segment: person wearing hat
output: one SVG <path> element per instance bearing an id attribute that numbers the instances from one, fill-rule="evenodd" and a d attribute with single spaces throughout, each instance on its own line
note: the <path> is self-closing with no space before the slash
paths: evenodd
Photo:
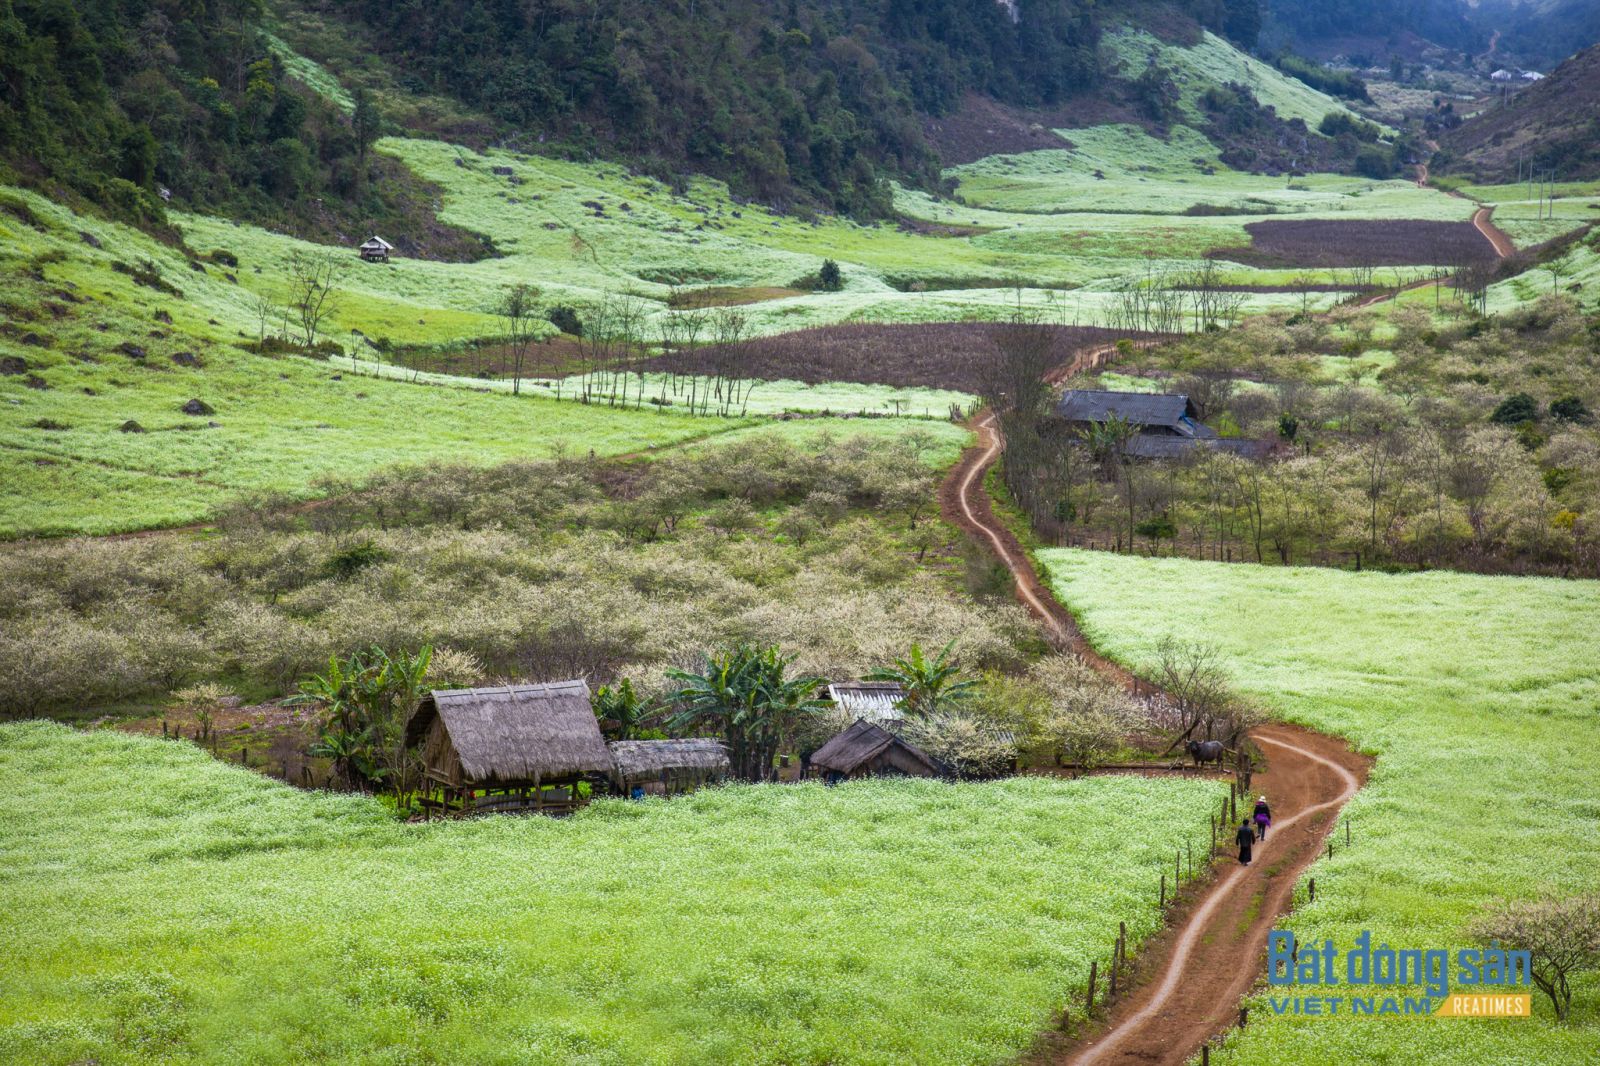
<path id="1" fill-rule="evenodd" d="M 1254 809 L 1253 818 L 1255 824 L 1258 840 L 1265 841 L 1267 830 L 1271 823 L 1271 814 L 1265 795 L 1259 797 Z"/>

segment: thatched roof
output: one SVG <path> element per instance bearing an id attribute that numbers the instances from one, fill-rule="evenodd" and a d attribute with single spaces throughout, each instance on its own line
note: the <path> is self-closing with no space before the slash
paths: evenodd
<path id="1" fill-rule="evenodd" d="M 665 739 L 645 741 L 615 741 L 608 744 L 614 764 L 613 780 L 624 782 L 643 779 L 658 779 L 664 775 L 671 777 L 691 776 L 714 777 L 725 775 L 730 770 L 730 760 L 725 746 L 714 739 Z"/>
<path id="2" fill-rule="evenodd" d="M 871 722 L 859 719 L 853 725 L 831 739 L 810 757 L 810 766 L 845 774 L 851 774 L 893 746 L 916 762 L 925 764 L 928 773 L 936 775 L 941 772 L 939 765 L 924 752 Z"/>
<path id="3" fill-rule="evenodd" d="M 433 691 L 422 703 L 407 725 L 407 746 L 421 743 L 436 719 L 442 722 L 468 781 L 509 783 L 550 779 L 591 772 L 610 773 L 612 761 L 591 708 L 588 685 L 581 680 L 495 688 Z"/>
<path id="4" fill-rule="evenodd" d="M 903 687 L 897 682 L 854 681 L 837 683 L 828 686 L 828 696 L 836 705 L 857 717 L 876 722 L 904 720 L 904 711 L 897 705 L 904 695 Z"/>

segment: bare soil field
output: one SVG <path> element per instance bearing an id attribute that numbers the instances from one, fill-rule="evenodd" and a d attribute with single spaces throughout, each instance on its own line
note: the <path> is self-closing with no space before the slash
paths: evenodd
<path id="1" fill-rule="evenodd" d="M 983 367 L 998 356 L 994 338 L 1001 323 L 970 322 L 917 324 L 849 324 L 813 328 L 749 341 L 739 359 L 742 376 L 771 380 L 795 380 L 811 384 L 838 381 L 906 387 L 931 387 L 977 392 Z M 725 356 L 718 348 L 708 347 L 693 353 L 674 353 L 649 361 L 650 370 L 711 374 Z M 1100 328 L 1053 326 L 1058 362 L 1067 363 L 1078 348 L 1127 335 Z"/>
<path id="2" fill-rule="evenodd" d="M 1264 268 L 1452 265 L 1496 258 L 1496 249 L 1474 223 L 1412 220 L 1273 220 L 1251 222 L 1244 227 L 1253 240 L 1249 247 L 1212 249 L 1207 256 Z"/>

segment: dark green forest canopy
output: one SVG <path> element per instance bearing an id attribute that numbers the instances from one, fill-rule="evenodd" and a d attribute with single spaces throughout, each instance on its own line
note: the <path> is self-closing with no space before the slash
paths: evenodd
<path id="1" fill-rule="evenodd" d="M 948 113 L 973 91 L 1018 106 L 1048 106 L 1102 85 L 1098 21 L 1131 10 L 1127 3 L 1074 0 L 788 0 L 774 4 L 744 0 L 351 0 L 318 11 L 337 32 L 348 32 L 387 62 L 401 88 L 450 96 L 487 116 L 505 140 L 550 151 L 625 159 L 667 180 L 695 170 L 727 180 L 740 195 L 870 217 L 890 213 L 889 177 L 929 187 L 938 180 L 939 161 L 923 135 L 923 116 Z M 0 0 L 0 167 L 3 177 L 74 194 L 123 218 L 149 222 L 161 218 L 157 187 L 168 187 L 180 203 L 291 225 L 322 205 L 372 223 L 394 213 L 393 177 L 365 150 L 382 122 L 361 123 L 289 78 L 266 44 L 264 0 Z M 1258 0 L 1181 0 L 1164 8 L 1250 43 L 1258 26 Z"/>
<path id="2" fill-rule="evenodd" d="M 310 233 L 393 218 L 421 196 L 404 168 L 368 152 L 382 125 L 368 98 L 361 97 L 353 117 L 290 78 L 261 30 L 265 12 L 262 0 L 219 0 L 210 4 L 173 0 L 0 0 L 0 180 L 21 181 L 79 204 L 95 204 L 117 218 L 149 225 L 163 222 L 163 187 L 180 203 Z M 461 248 L 435 242 L 444 258 L 483 254 L 468 241 Z"/>

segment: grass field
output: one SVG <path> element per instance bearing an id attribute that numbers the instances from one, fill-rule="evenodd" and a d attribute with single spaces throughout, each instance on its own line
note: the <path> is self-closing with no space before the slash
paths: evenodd
<path id="1" fill-rule="evenodd" d="M 1050 550 L 1041 553 L 1057 593 L 1077 611 L 1096 646 L 1133 665 L 1145 663 L 1166 633 L 1217 644 L 1239 689 L 1264 699 L 1293 720 L 1339 735 L 1378 758 L 1368 786 L 1347 806 L 1354 846 L 1312 866 L 1319 894 L 1283 923 L 1305 941 L 1332 938 L 1342 951 L 1363 928 L 1394 947 L 1468 947 L 1464 927 L 1497 898 L 1592 890 L 1600 858 L 1600 784 L 1594 773 L 1594 753 L 1600 745 L 1600 667 L 1592 622 L 1600 611 L 1600 583 L 1431 573 L 1404 576 L 1128 558 L 1111 554 Z M 1236 1064 L 1478 1061 L 1513 1064 L 1588 1063 L 1600 1055 L 1600 982 L 1591 975 L 1579 984 L 1570 1026 L 1556 1026 L 1547 1000 L 1536 994 L 1534 1020 L 1461 1024 L 1423 1020 L 1275 1017 L 1259 999 L 1245 1034 L 1231 1037 L 1227 1062 Z"/>
<path id="2" fill-rule="evenodd" d="M 566 821 L 533 818 L 403 827 L 371 799 L 299 792 L 218 762 L 187 745 L 37 724 L 0 727 L 0 1060 L 31 1063 L 414 1062 L 650 1064 L 994 1063 L 1025 1049 L 1125 921 L 1139 940 L 1157 928 L 1155 883 L 1177 839 L 1202 840 L 1220 785 L 1199 781 L 1021 779 L 968 786 L 918 781 L 719 788 L 669 802 L 605 801 Z"/>

